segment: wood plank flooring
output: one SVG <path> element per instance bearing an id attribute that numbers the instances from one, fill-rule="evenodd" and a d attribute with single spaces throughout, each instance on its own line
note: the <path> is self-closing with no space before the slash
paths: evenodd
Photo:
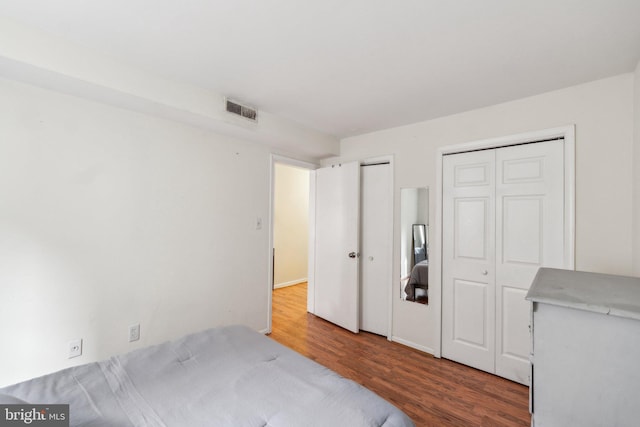
<path id="1" fill-rule="evenodd" d="M 396 343 L 389 342 L 384 337 L 364 332 L 354 334 L 306 312 L 306 283 L 275 290 L 273 296 L 273 322 L 271 338 L 372 390 L 404 411 L 419 426 L 485 426 L 498 427 L 531 425 L 528 411 L 528 387 L 443 359 L 439 359 Z"/>

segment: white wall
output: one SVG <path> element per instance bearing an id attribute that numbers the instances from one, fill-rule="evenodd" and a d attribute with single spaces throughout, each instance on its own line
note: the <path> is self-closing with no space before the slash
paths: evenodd
<path id="1" fill-rule="evenodd" d="M 438 147 L 556 127 L 571 124 L 576 124 L 576 204 L 576 267 L 580 270 L 630 275 L 632 268 L 632 187 L 633 97 L 633 73 L 614 77 L 515 101 L 411 125 L 345 139 L 341 143 L 341 161 L 394 154 L 396 195 L 401 187 L 430 186 L 430 206 L 435 208 L 436 162 L 436 151 Z M 428 306 L 400 300 L 399 287 L 394 285 L 393 338 L 427 350 L 436 347 L 438 301 L 430 301 Z M 399 277 L 399 242 L 395 241 L 394 255 L 394 277 Z M 396 196 L 395 237 L 399 236 L 399 196 Z M 435 213 L 432 207 L 430 214 L 431 233 L 435 236 Z M 431 245 L 431 256 L 437 249 Z"/>
<path id="2" fill-rule="evenodd" d="M 640 277 L 640 62 L 638 62 L 634 76 L 634 138 L 633 159 L 634 167 L 633 171 L 634 183 L 634 191 L 633 198 L 634 204 L 633 208 L 634 228 L 633 234 L 634 238 L 633 251 L 633 275 Z"/>
<path id="3" fill-rule="evenodd" d="M 268 218 L 268 148 L 174 122 L 115 108 L 5 80 L 0 80 L 0 336 L 3 340 L 0 355 L 0 386 L 75 364 L 83 363 L 215 325 L 241 322 L 259 330 L 267 327 L 267 256 L 256 256 L 247 269 L 246 249 L 247 241 L 268 253 L 267 227 L 255 230 L 256 217 Z M 342 159 L 362 159 L 395 153 L 395 188 L 425 186 L 435 189 L 435 152 L 440 146 L 576 123 L 577 179 L 577 269 L 630 275 L 634 259 L 640 266 L 640 249 L 633 258 L 632 207 L 640 212 L 637 185 L 633 204 L 633 163 L 640 164 L 640 149 L 633 150 L 634 121 L 636 131 L 635 148 L 639 147 L 638 131 L 640 95 L 632 73 L 452 116 L 346 139 L 341 143 Z M 434 307 L 399 300 L 399 286 L 394 285 L 393 336 L 428 350 L 434 346 Z M 84 338 L 84 356 L 69 361 L 66 357 L 68 340 Z M 127 326 L 139 322 L 142 326 L 142 339 L 134 344 L 127 343 Z M 399 241 L 394 244 L 394 277 L 399 277 Z M 396 197 L 394 234 L 399 235 L 399 196 Z M 437 224 L 431 208 L 431 234 Z M 430 191 L 430 206 L 435 206 L 435 191 Z M 636 227 L 636 249 L 640 236 Z"/>
<path id="4" fill-rule="evenodd" d="M 274 281 L 275 287 L 280 287 L 300 283 L 307 280 L 308 257 L 309 177 L 309 170 L 278 163 L 275 165 L 274 214 L 274 246 L 275 250 Z"/>
<path id="5" fill-rule="evenodd" d="M 80 364 L 220 324 L 243 323 L 258 331 L 267 328 L 268 227 L 256 231 L 256 217 L 268 218 L 269 196 L 269 150 L 256 144 L 247 143 L 181 124 L 91 102 L 7 80 L 0 80 L 0 338 L 0 386 L 75 364 Z M 84 356 L 67 360 L 67 343 L 75 338 L 84 338 Z M 141 322 L 141 341 L 127 343 L 128 325 Z M 246 250 L 248 244 L 259 254 L 248 259 Z"/>
<path id="6" fill-rule="evenodd" d="M 92 100 L 189 124 L 233 138 L 239 138 L 268 146 L 281 153 L 311 159 L 324 157 L 338 153 L 339 144 L 336 138 L 301 125 L 263 110 L 259 110 L 259 121 L 254 123 L 224 112 L 223 94 L 166 78 L 149 70 L 142 70 L 86 47 L 70 43 L 61 37 L 0 17 L 0 76 Z"/>

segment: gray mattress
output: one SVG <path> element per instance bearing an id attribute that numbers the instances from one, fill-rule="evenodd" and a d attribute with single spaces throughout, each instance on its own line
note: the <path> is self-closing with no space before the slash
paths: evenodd
<path id="1" fill-rule="evenodd" d="M 17 398 L 33 404 L 69 403 L 71 426 L 177 426 L 245 426 L 249 427 L 314 426 L 413 426 L 412 421 L 401 411 L 372 392 L 262 335 L 243 326 L 231 326 L 204 331 L 162 344 L 138 350 L 103 361 L 81 365 L 0 389 L 0 400 Z"/>

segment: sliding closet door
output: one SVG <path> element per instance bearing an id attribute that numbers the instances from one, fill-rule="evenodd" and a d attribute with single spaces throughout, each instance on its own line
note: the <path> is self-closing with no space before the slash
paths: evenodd
<path id="1" fill-rule="evenodd" d="M 519 146 L 496 149 L 496 225 L 496 355 L 496 374 L 520 383 L 528 384 L 530 343 L 529 330 L 530 315 L 529 304 L 524 298 L 539 267 L 564 268 L 564 145 L 562 141 L 549 141 Z"/>
<path id="2" fill-rule="evenodd" d="M 315 249 L 314 314 L 355 333 L 359 332 L 359 268 L 357 255 L 359 250 L 360 165 L 356 162 L 316 169 L 316 181 L 315 220 L 316 224 Z"/>
<path id="3" fill-rule="evenodd" d="M 443 160 L 443 246 L 442 260 L 443 264 L 442 315 L 442 356 L 493 373 L 495 356 L 495 196 L 495 151 L 488 150 L 445 156 Z"/>

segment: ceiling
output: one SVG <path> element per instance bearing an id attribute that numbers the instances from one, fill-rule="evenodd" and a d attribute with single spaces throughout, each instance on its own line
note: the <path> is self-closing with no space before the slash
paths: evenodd
<path id="1" fill-rule="evenodd" d="M 640 59 L 640 0 L 547 0 L 525 1 L 503 0 L 333 0 L 311 1 L 289 0 L 185 0 L 181 1 L 131 0 L 88 1 L 84 0 L 0 0 L 0 15 L 34 27 L 158 75 L 218 92 L 276 115 L 340 138 L 448 115 L 631 71 Z"/>

